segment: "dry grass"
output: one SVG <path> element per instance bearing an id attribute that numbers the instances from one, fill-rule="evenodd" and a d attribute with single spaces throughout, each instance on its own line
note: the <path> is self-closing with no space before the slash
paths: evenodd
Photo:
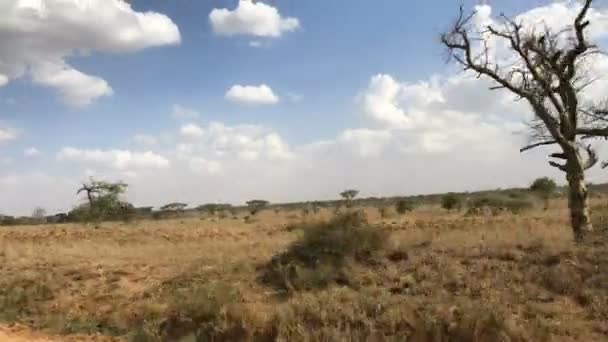
<path id="1" fill-rule="evenodd" d="M 402 216 L 394 214 L 382 218 L 376 209 L 369 208 L 367 229 L 381 231 L 389 240 L 371 244 L 374 256 L 361 261 L 361 251 L 347 252 L 354 247 L 348 240 L 341 245 L 339 265 L 323 241 L 306 244 L 318 222 L 331 218 L 330 210 L 304 216 L 309 225 L 297 226 L 304 218 L 300 213 L 263 211 L 254 220 L 195 218 L 137 222 L 128 224 L 103 223 L 101 227 L 70 225 L 0 229 L 0 321 L 28 326 L 28 335 L 33 331 L 63 336 L 56 340 L 90 340 L 175 341 L 185 336 L 192 341 L 300 341 L 364 340 L 369 341 L 608 341 L 608 247 L 604 241 L 597 240 L 582 246 L 573 245 L 564 203 L 555 202 L 548 211 L 534 210 L 521 215 L 471 216 L 424 206 Z M 291 286 L 288 290 L 261 280 L 270 265 L 295 254 L 308 257 L 298 265 L 297 277 L 323 286 Z M 321 257 L 314 263 L 302 248 L 314 247 Z M 12 334 L 23 334 L 23 328 L 13 328 Z M 344 275 L 337 276 L 336 264 Z M 328 237 L 340 237 L 344 230 Z"/>

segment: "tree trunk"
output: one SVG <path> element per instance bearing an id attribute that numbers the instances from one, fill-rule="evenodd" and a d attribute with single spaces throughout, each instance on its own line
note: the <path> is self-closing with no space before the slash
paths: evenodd
<path id="1" fill-rule="evenodd" d="M 567 178 L 569 186 L 569 191 L 568 202 L 570 211 L 571 225 L 574 235 L 575 242 L 580 242 L 583 240 L 585 233 L 593 230 L 589 215 L 588 202 L 588 197 L 587 188 L 585 182 L 584 170 L 580 162 L 580 158 L 578 158 L 577 162 L 571 164 L 579 164 L 568 168 L 567 174 Z"/>

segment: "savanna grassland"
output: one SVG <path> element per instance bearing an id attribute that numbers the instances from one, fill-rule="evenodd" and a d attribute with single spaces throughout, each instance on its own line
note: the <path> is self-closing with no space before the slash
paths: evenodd
<path id="1" fill-rule="evenodd" d="M 523 212 L 466 213 L 466 209 L 448 211 L 435 205 L 424 205 L 399 216 L 392 207 L 381 211 L 372 207 L 343 209 L 341 216 L 328 209 L 306 214 L 299 210 L 265 210 L 247 220 L 240 215 L 134 221 L 129 223 L 103 223 L 99 226 L 70 224 L 0 228 L 0 339 L 19 341 L 591 341 L 608 341 L 608 252 L 604 228 L 605 199 L 596 198 L 592 201 L 597 232 L 580 246 L 573 242 L 564 199 L 553 200 L 546 211 L 539 205 Z"/>

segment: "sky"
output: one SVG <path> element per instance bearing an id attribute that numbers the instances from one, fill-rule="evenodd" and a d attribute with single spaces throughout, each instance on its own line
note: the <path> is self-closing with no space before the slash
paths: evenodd
<path id="1" fill-rule="evenodd" d="M 176 201 L 197 205 L 212 202 L 240 204 L 257 197 L 274 202 L 336 199 L 344 188 L 359 189 L 362 197 L 404 195 L 526 186 L 537 176 L 550 176 L 563 183 L 564 176 L 547 165 L 547 149 L 519 154 L 527 138 L 526 122 L 531 115 L 528 107 L 505 92 L 488 90 L 492 83 L 475 78 L 448 61 L 438 38 L 457 17 L 459 3 L 442 0 L 417 1 L 319 0 L 214 1 L 116 0 L 0 0 L 0 214 L 27 215 L 38 205 L 50 212 L 66 211 L 83 200 L 75 195 L 80 183 L 91 178 L 129 183 L 126 199 L 139 206 L 157 206 Z M 558 28 L 574 15 L 579 5 L 576 1 L 471 0 L 462 2 L 467 10 L 477 9 L 479 22 L 493 21 L 501 13 Z M 608 36 L 608 6 L 597 0 L 592 12 L 592 38 L 602 47 Z M 598 56 L 592 67 L 599 79 L 589 90 L 589 97 L 601 101 L 608 68 L 608 57 Z M 606 171 L 594 170 L 588 174 L 591 182 L 607 181 Z"/>

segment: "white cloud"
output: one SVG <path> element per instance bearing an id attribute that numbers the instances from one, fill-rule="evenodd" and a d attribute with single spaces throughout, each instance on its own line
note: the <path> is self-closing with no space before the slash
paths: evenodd
<path id="1" fill-rule="evenodd" d="M 62 99 L 65 103 L 75 107 L 80 107 L 87 106 L 100 97 L 105 96 L 109 96 L 113 94 L 113 90 L 106 81 L 98 77 L 87 75 L 66 65 L 68 64 L 43 63 L 32 66 L 32 77 L 34 82 L 57 89 Z"/>
<path id="2" fill-rule="evenodd" d="M 260 126 L 250 125 L 227 126 L 219 122 L 212 122 L 202 127 L 194 124 L 182 126 L 179 133 L 187 141 L 176 144 L 176 151 L 178 155 L 186 157 L 202 157 L 206 160 L 213 160 L 217 159 L 228 160 L 236 159 L 253 161 L 259 159 L 276 161 L 291 159 L 293 155 L 287 143 L 276 132 L 272 132 Z"/>
<path id="3" fill-rule="evenodd" d="M 100 77 L 88 75 L 74 68 L 67 63 L 67 59 L 72 56 L 84 56 L 96 52 L 113 54 L 130 53 L 149 47 L 180 43 L 180 35 L 177 26 L 166 16 L 153 12 L 135 12 L 128 3 L 120 0 L 50 0 L 40 1 L 18 0 L 0 2 L 0 39 L 2 43 L 0 47 L 0 86 L 15 79 L 29 76 L 35 83 L 56 89 L 65 103 L 75 106 L 86 106 L 100 97 L 112 95 L 112 89 L 108 83 Z"/>
<path id="4" fill-rule="evenodd" d="M 145 134 L 135 134 L 132 139 L 136 144 L 143 145 L 155 145 L 158 143 L 158 139 L 155 137 L 151 135 Z"/>
<path id="5" fill-rule="evenodd" d="M 262 42 L 258 40 L 253 40 L 255 41 L 250 41 L 249 44 L 250 47 L 258 48 L 263 46 L 263 43 Z"/>
<path id="6" fill-rule="evenodd" d="M 194 119 L 198 118 L 201 114 L 197 111 L 183 106 L 176 104 L 172 106 L 172 117 L 176 119 L 186 119 L 184 120 Z"/>
<path id="7" fill-rule="evenodd" d="M 27 157 L 35 157 L 40 155 L 42 153 L 35 147 L 31 147 L 24 150 L 24 155 Z"/>
<path id="8" fill-rule="evenodd" d="M 134 152 L 127 150 L 103 150 L 95 149 L 89 150 L 70 147 L 65 147 L 58 153 L 58 159 L 86 164 L 92 164 L 117 170 L 126 171 L 132 168 L 143 169 L 160 169 L 169 167 L 170 163 L 168 159 L 156 153 L 150 151 L 144 152 Z"/>
<path id="9" fill-rule="evenodd" d="M 504 92 L 489 93 L 487 83 L 462 75 L 445 78 L 435 78 L 428 82 L 409 83 L 399 82 L 389 75 L 375 75 L 370 81 L 369 87 L 363 94 L 363 111 L 370 121 L 383 129 L 398 131 L 393 135 L 401 137 L 402 150 L 411 153 L 443 153 L 465 147 L 470 150 L 492 150 L 496 153 L 514 148 L 517 140 L 514 135 L 523 127 L 517 124 L 526 118 L 517 112 L 529 113 L 529 109 L 522 104 L 515 104 L 509 94 Z"/>
<path id="10" fill-rule="evenodd" d="M 279 98 L 267 84 L 262 84 L 258 86 L 250 86 L 234 85 L 226 92 L 225 97 L 230 101 L 241 104 L 250 105 L 269 105 L 279 103 Z"/>
<path id="11" fill-rule="evenodd" d="M 363 129 L 347 129 L 340 134 L 337 138 L 337 142 L 338 142 L 350 150 L 355 154 L 363 158 L 376 156 L 382 153 L 384 149 L 390 142 L 392 138 L 392 135 L 390 131 Z"/>
<path id="12" fill-rule="evenodd" d="M 8 127 L 0 127 L 0 143 L 1 143 L 14 140 L 18 138 L 19 134 L 18 133 L 15 129 Z"/>
<path id="13" fill-rule="evenodd" d="M 244 0 L 240 0 L 237 6 L 233 11 L 225 8 L 218 9 L 218 8 L 212 10 L 209 15 L 209 21 L 214 32 L 221 35 L 231 36 L 240 34 L 267 37 L 279 37 L 284 33 L 293 31 L 300 27 L 299 19 L 290 17 L 283 18 L 276 8 L 264 3 Z"/>
<path id="14" fill-rule="evenodd" d="M 202 137 L 204 134 L 204 130 L 199 126 L 195 124 L 191 123 L 184 125 L 180 128 L 180 134 L 184 137 L 190 139 L 196 139 Z"/>

